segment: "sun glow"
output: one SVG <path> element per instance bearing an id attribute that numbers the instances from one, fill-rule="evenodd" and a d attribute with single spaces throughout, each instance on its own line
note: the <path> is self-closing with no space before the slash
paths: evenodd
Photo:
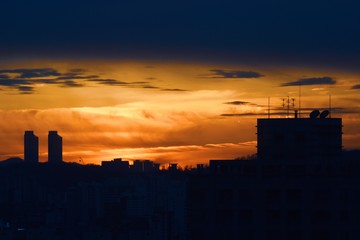
<path id="1" fill-rule="evenodd" d="M 294 82 L 301 80 L 309 84 L 302 86 L 302 100 L 303 114 L 313 108 L 327 108 L 329 92 L 332 96 L 334 117 L 342 117 L 344 125 L 344 146 L 348 148 L 359 148 L 360 136 L 359 127 L 359 91 L 351 89 L 359 77 L 358 73 L 349 73 L 310 69 L 251 67 L 245 66 L 214 65 L 195 63 L 180 63 L 109 61 L 105 62 L 91 61 L 36 61 L 2 65 L 1 69 L 10 69 L 3 73 L 0 99 L 1 105 L 0 137 L 4 140 L 3 145 L 7 147 L 1 151 L 0 155 L 4 158 L 15 155 L 22 156 L 22 139 L 24 130 L 34 130 L 40 139 L 41 161 L 46 161 L 47 157 L 46 135 L 48 130 L 58 130 L 64 141 L 64 160 L 78 162 L 80 156 L 88 163 L 99 164 L 101 160 L 121 157 L 131 159 L 149 159 L 163 163 L 178 162 L 184 165 L 200 162 L 205 163 L 210 159 L 219 158 L 233 158 L 256 153 L 256 117 L 267 117 L 268 97 L 271 96 L 271 113 L 279 117 L 284 117 L 281 99 L 288 96 L 295 99 L 295 108 L 297 108 L 299 88 Z M 337 84 L 327 85 L 321 82 L 332 80 Z"/>

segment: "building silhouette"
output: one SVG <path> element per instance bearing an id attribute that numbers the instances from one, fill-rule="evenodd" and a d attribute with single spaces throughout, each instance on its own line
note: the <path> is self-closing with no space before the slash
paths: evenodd
<path id="1" fill-rule="evenodd" d="M 175 239 L 179 240 L 194 239 L 218 240 L 223 239 L 264 240 L 360 240 L 360 188 L 360 151 L 347 151 L 341 149 L 341 119 L 318 118 L 319 112 L 310 118 L 276 119 L 258 119 L 259 159 L 255 156 L 232 160 L 210 160 L 209 165 L 199 164 L 194 168 L 181 170 L 176 164 L 170 164 L 168 169 L 159 169 L 159 165 L 149 160 L 136 160 L 132 163 L 119 158 L 109 161 L 103 161 L 101 166 L 74 163 L 52 164 L 26 164 L 19 159 L 8 159 L 0 164 L 0 192 L 0 239 L 25 239 L 29 240 L 62 239 L 75 240 L 82 239 L 93 240 L 97 239 L 112 240 L 137 239 L 162 240 Z M 62 162 L 61 151 L 62 139 L 56 131 L 49 131 L 49 162 L 54 163 Z M 32 131 L 25 131 L 25 146 L 38 139 Z"/>
<path id="2" fill-rule="evenodd" d="M 342 154 L 342 122 L 341 118 L 327 118 L 326 112 L 313 111 L 309 118 L 258 119 L 257 123 L 258 145 L 258 158 L 245 160 L 211 160 L 207 172 L 198 172 L 190 176 L 188 183 L 188 207 L 188 239 L 227 239 L 268 240 L 290 239 L 294 240 L 315 239 L 313 240 L 360 239 L 359 223 L 360 209 L 358 202 L 360 195 L 358 187 L 360 172 L 360 163 L 359 158 L 350 158 Z"/>
<path id="3" fill-rule="evenodd" d="M 34 163 L 38 163 L 39 159 L 39 142 L 38 138 L 34 133 L 33 131 L 25 131 L 24 136 L 24 160 L 25 162 Z"/>
<path id="4" fill-rule="evenodd" d="M 48 162 L 51 163 L 61 163 L 62 161 L 62 137 L 58 135 L 57 131 L 49 131 L 48 138 Z"/>
<path id="5" fill-rule="evenodd" d="M 258 157 L 260 160 L 283 159 L 335 159 L 341 157 L 342 145 L 342 122 L 341 118 L 326 118 L 328 112 L 326 109 L 322 114 L 317 110 L 315 110 L 311 113 L 309 118 L 284 118 L 262 119 L 257 119 L 257 127 Z"/>

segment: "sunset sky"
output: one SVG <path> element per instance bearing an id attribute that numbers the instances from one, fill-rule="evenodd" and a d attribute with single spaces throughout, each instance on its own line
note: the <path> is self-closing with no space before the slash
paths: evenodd
<path id="1" fill-rule="evenodd" d="M 274 117 L 286 117 L 281 98 L 295 98 L 295 109 L 299 102 L 299 84 L 301 84 L 301 105 L 304 118 L 313 109 L 328 109 L 331 94 L 332 117 L 343 117 L 343 144 L 345 149 L 360 148 L 360 26 L 359 3 L 355 1 L 232 1 L 201 0 L 197 1 L 146 1 L 142 0 L 122 1 L 3 1 L 0 17 L 0 135 L 2 142 L 0 149 L 0 159 L 16 156 L 23 157 L 23 135 L 25 130 L 32 130 L 39 136 L 41 161 L 47 161 L 47 132 L 56 129 L 63 138 L 64 160 L 98 164 L 102 161 L 120 157 L 131 160 L 148 159 L 163 163 L 177 162 L 184 166 L 207 162 L 211 159 L 230 159 L 256 153 L 256 118 L 267 117 L 267 105 L 269 96 Z"/>

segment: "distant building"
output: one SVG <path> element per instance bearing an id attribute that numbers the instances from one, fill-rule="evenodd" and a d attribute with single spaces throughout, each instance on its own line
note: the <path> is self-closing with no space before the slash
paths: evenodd
<path id="1" fill-rule="evenodd" d="M 51 163 L 61 163 L 62 161 L 62 137 L 58 135 L 57 131 L 49 131 L 48 140 L 48 162 Z"/>
<path id="2" fill-rule="evenodd" d="M 39 159 L 39 143 L 38 138 L 34 133 L 33 131 L 25 131 L 24 136 L 24 160 L 25 162 L 38 163 Z"/>
<path id="3" fill-rule="evenodd" d="M 312 118 L 303 118 L 259 119 L 257 121 L 257 126 L 258 158 L 261 160 L 277 160 L 286 159 L 290 160 L 295 159 L 336 159 L 340 157 L 342 149 L 342 118 L 327 118 L 323 117 L 317 118 L 317 115 L 312 115 Z"/>
<path id="4" fill-rule="evenodd" d="M 128 161 L 124 161 L 120 158 L 115 158 L 114 160 L 108 161 L 103 161 L 101 162 L 101 166 L 103 169 L 121 171 L 125 171 L 125 172 L 129 171 L 129 163 Z"/>

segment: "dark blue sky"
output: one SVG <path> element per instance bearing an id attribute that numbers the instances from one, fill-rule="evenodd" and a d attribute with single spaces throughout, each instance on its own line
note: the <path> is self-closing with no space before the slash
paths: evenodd
<path id="1" fill-rule="evenodd" d="M 311 1 L 268 1 L 264 0 L 244 1 L 235 0 L 163 1 L 128 0 L 116 1 L 50 1 L 46 0 L 30 1 L 2 0 L 1 4 L 0 25 L 0 53 L 3 59 L 10 57 L 48 57 L 135 58 L 201 60 L 206 59 L 215 59 L 219 61 L 240 62 L 260 62 L 264 63 L 321 65 L 342 68 L 356 68 L 360 62 L 360 1 L 333 1 L 329 0 Z"/>

